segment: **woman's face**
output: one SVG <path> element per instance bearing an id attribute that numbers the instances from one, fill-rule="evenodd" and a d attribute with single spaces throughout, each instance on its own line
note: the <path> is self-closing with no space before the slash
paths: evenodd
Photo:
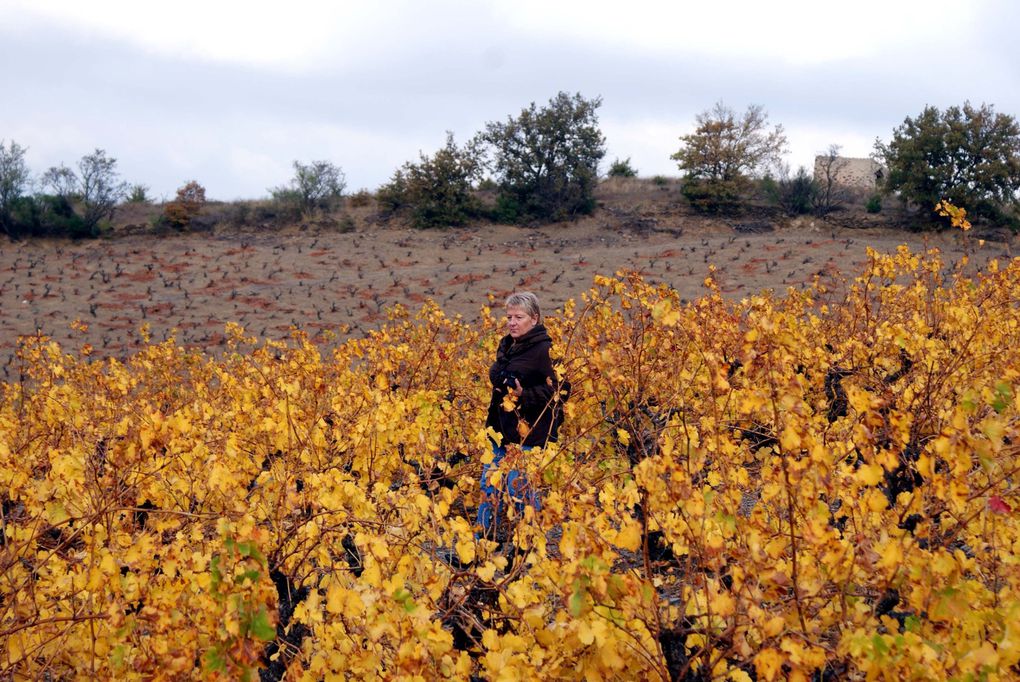
<path id="1" fill-rule="evenodd" d="M 538 318 L 530 316 L 522 307 L 514 306 L 509 306 L 506 310 L 506 315 L 508 332 L 513 339 L 518 339 L 532 329 L 538 322 Z"/>

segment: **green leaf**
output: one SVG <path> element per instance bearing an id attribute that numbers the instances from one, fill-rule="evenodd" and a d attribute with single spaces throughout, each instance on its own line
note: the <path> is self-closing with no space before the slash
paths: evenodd
<path id="1" fill-rule="evenodd" d="M 393 599 L 402 605 L 406 613 L 410 613 L 416 610 L 417 606 L 413 600 L 413 596 L 409 591 L 404 588 L 398 588 L 392 595 Z"/>
<path id="2" fill-rule="evenodd" d="M 210 560 L 211 586 L 213 591 L 218 593 L 218 589 L 222 581 L 222 574 L 219 567 L 220 558 L 219 555 L 214 555 Z"/>
<path id="3" fill-rule="evenodd" d="M 224 654 L 220 646 L 208 650 L 204 656 L 204 666 L 207 671 L 215 672 L 216 671 L 224 671 L 226 668 L 226 662 Z"/>
<path id="4" fill-rule="evenodd" d="M 243 583 L 245 579 L 247 579 L 254 583 L 257 581 L 260 574 L 260 571 L 252 569 L 254 570 L 248 570 L 241 574 L 234 577 L 234 583 L 239 584 Z"/>
<path id="5" fill-rule="evenodd" d="M 586 610 L 587 605 L 586 600 L 586 590 L 578 589 L 573 592 L 570 597 L 568 603 L 568 607 L 571 614 L 575 617 L 580 617 Z"/>
<path id="6" fill-rule="evenodd" d="M 615 600 L 626 594 L 626 586 L 621 576 L 617 574 L 610 574 L 608 578 L 608 593 L 611 599 Z"/>
<path id="7" fill-rule="evenodd" d="M 276 629 L 271 623 L 267 610 L 265 606 L 261 606 L 258 612 L 252 620 L 249 629 L 252 635 L 264 642 L 268 642 L 276 639 Z"/>
<path id="8" fill-rule="evenodd" d="M 1009 407 L 1012 401 L 1012 390 L 1010 385 L 1005 382 L 1001 381 L 996 384 L 995 391 L 996 396 L 991 405 L 996 412 L 1000 414 Z"/>
<path id="9" fill-rule="evenodd" d="M 624 628 L 626 624 L 626 620 L 623 615 L 622 612 L 617 609 L 604 605 L 600 605 L 593 608 L 595 613 L 611 622 L 617 627 Z"/>
<path id="10" fill-rule="evenodd" d="M 237 551 L 243 556 L 249 557 L 259 562 L 260 564 L 265 565 L 266 562 L 264 557 L 258 549 L 254 542 L 247 542 L 236 543 Z"/>

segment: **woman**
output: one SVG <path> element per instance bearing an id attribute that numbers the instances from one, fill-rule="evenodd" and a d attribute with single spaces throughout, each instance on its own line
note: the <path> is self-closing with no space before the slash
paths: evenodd
<path id="1" fill-rule="evenodd" d="M 522 472 L 513 469 L 505 473 L 498 488 L 488 482 L 488 473 L 506 456 L 506 444 L 520 444 L 523 452 L 556 440 L 562 414 L 560 401 L 564 398 L 566 383 L 562 387 L 556 376 L 550 356 L 551 340 L 542 322 L 538 299 L 531 291 L 512 294 L 506 301 L 507 335 L 501 339 L 489 372 L 492 389 L 486 424 L 503 437 L 499 443 L 493 442 L 494 457 L 491 463 L 483 466 L 481 481 L 483 500 L 479 507 L 477 521 L 486 537 L 502 540 L 508 529 L 499 527 L 498 519 L 502 518 L 501 497 L 504 492 L 509 494 L 518 512 L 522 513 L 526 503 L 540 510 L 540 501 L 534 490 L 530 489 Z M 510 405 L 505 403 L 508 394 L 512 394 Z"/>

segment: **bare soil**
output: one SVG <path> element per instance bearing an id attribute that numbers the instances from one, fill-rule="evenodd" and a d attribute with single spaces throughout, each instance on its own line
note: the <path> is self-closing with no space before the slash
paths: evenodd
<path id="1" fill-rule="evenodd" d="M 1016 238 L 993 234 L 979 247 L 977 229 L 967 245 L 959 232 L 920 233 L 888 226 L 910 218 L 843 211 L 826 220 L 812 218 L 787 219 L 766 211 L 728 218 L 709 218 L 691 213 L 673 185 L 659 186 L 645 180 L 619 180 L 602 183 L 597 212 L 576 222 L 525 227 L 486 224 L 449 230 L 420 231 L 380 222 L 373 206 L 347 209 L 355 224 L 354 232 L 340 232 L 334 219 L 280 229 L 217 228 L 199 233 L 155 235 L 145 221 L 159 207 L 122 210 L 115 236 L 94 241 L 39 240 L 0 243 L 0 381 L 18 378 L 17 337 L 39 333 L 52 337 L 69 351 L 91 343 L 97 356 L 125 357 L 142 343 L 137 329 L 148 322 L 154 342 L 174 334 L 183 345 L 215 351 L 225 343 L 224 325 L 233 320 L 261 338 L 282 339 L 296 326 L 318 340 L 362 335 L 385 320 L 386 307 L 399 303 L 413 309 L 432 298 L 448 313 L 474 319 L 493 296 L 498 305 L 513 290 L 535 290 L 549 312 L 591 287 L 594 275 L 634 269 L 653 282 L 667 282 L 689 301 L 704 293 L 703 282 L 712 263 L 724 295 L 738 299 L 769 288 L 779 293 L 808 283 L 816 276 L 854 275 L 864 262 L 866 246 L 889 252 L 902 243 L 916 250 L 937 246 L 951 265 L 970 247 L 978 266 L 990 258 L 1011 259 Z M 87 332 L 74 331 L 69 324 L 76 319 L 88 324 Z"/>

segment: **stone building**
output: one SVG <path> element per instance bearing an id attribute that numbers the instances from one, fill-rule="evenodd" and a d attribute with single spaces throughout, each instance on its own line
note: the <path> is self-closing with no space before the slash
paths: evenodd
<path id="1" fill-rule="evenodd" d="M 832 161 L 831 170 L 835 185 L 850 189 L 863 190 L 874 190 L 878 181 L 886 171 L 882 165 L 870 158 L 835 157 Z M 826 181 L 825 165 L 831 158 L 827 155 L 819 155 L 815 157 L 814 177 L 817 182 L 824 185 Z"/>

